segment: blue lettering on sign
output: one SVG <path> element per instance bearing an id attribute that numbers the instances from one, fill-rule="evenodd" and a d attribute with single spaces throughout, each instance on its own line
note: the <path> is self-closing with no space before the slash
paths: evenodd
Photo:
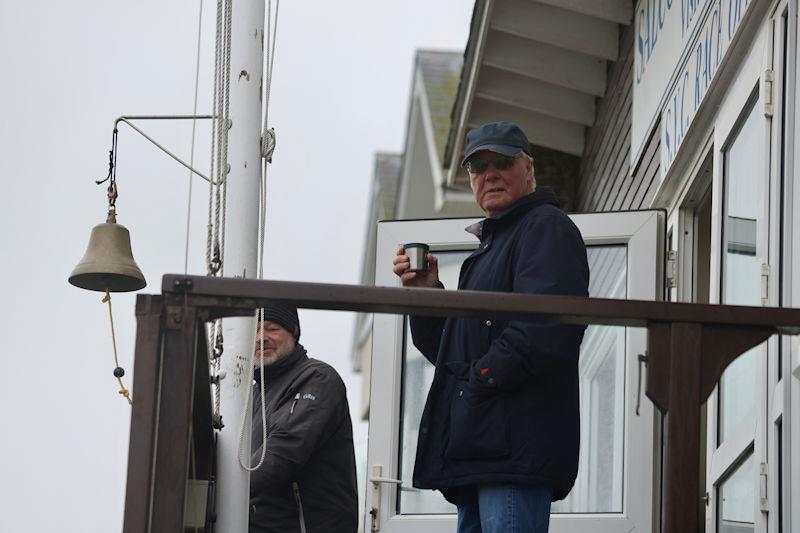
<path id="1" fill-rule="evenodd" d="M 678 144 L 682 143 L 685 133 L 685 128 L 688 128 L 690 122 L 687 116 L 685 105 L 685 99 L 687 86 L 689 79 L 689 73 L 688 68 L 684 71 L 681 87 L 680 116 L 681 123 L 680 134 L 678 140 Z"/>
<path id="2" fill-rule="evenodd" d="M 693 105 L 686 101 L 689 96 L 686 92 L 692 87 L 689 66 L 686 66 L 682 71 L 672 96 L 667 102 L 662 117 L 662 125 L 665 148 L 665 157 L 669 162 L 674 158 L 678 149 L 682 143 L 691 120 Z"/>
<path id="3" fill-rule="evenodd" d="M 635 40 L 638 66 L 635 76 L 636 84 L 638 85 L 654 53 L 668 13 L 672 8 L 673 0 L 643 0 L 637 13 L 636 36 Z"/>
<path id="4" fill-rule="evenodd" d="M 641 0 L 638 5 L 638 10 L 636 14 L 636 24 L 635 49 L 638 67 L 635 73 L 635 84 L 639 85 L 648 65 L 655 54 L 659 40 L 664 29 L 668 16 L 673 6 L 674 0 Z M 681 39 L 685 38 L 691 31 L 698 17 L 711 0 L 680 0 L 681 18 Z M 742 2 L 743 0 L 725 0 Z"/>
<path id="5" fill-rule="evenodd" d="M 684 36 L 686 32 L 690 27 L 692 21 L 699 6 L 699 0 L 681 0 L 681 35 Z"/>
<path id="6" fill-rule="evenodd" d="M 647 44 L 646 33 L 642 31 L 642 24 L 646 23 L 645 18 L 642 16 L 645 10 L 640 10 L 640 15 L 638 18 L 639 22 L 637 26 L 636 40 L 637 44 L 638 68 L 636 74 L 636 82 L 637 86 L 641 82 L 641 77 L 646 67 L 645 52 L 647 51 L 647 57 L 649 57 L 649 52 L 646 48 Z"/>
<path id="7" fill-rule="evenodd" d="M 728 0 L 728 41 L 730 41 L 738 28 L 739 23 L 741 20 L 743 13 L 742 7 L 746 8 L 750 5 L 750 0 Z"/>
<path id="8" fill-rule="evenodd" d="M 671 96 L 667 101 L 662 114 L 662 130 L 664 146 L 664 173 L 668 169 L 675 157 L 695 116 L 709 89 L 732 38 L 735 34 L 743 16 L 752 0 L 716 0 L 698 36 L 693 52 L 689 56 Z M 691 8 L 692 0 L 682 0 L 682 7 Z M 726 25 L 723 21 L 727 21 L 727 36 L 722 28 Z"/>
<path id="9" fill-rule="evenodd" d="M 700 85 L 701 81 L 701 72 L 703 65 L 702 57 L 703 55 L 703 43 L 701 38 L 696 48 L 695 61 L 695 83 L 693 107 L 693 111 L 699 107 L 700 99 L 700 95 L 703 93 Z"/>
<path id="10" fill-rule="evenodd" d="M 716 38 L 716 43 L 715 47 L 716 53 L 715 60 L 715 64 L 719 65 L 721 58 L 722 29 L 721 16 L 718 9 L 715 12 L 715 19 L 717 27 Z"/>

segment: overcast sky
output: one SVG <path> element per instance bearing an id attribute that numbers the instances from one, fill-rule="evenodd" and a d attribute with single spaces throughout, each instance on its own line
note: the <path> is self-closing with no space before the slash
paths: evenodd
<path id="1" fill-rule="evenodd" d="M 80 0 L 61 2 L 0 0 L 0 97 L 4 111 L 0 126 L 0 177 L 4 192 L 0 221 L 3 254 L 0 269 L 4 304 L 0 313 L 2 438 L 0 442 L 0 532 L 119 532 L 123 514 L 130 408 L 117 392 L 107 312 L 99 295 L 68 286 L 67 277 L 84 252 L 92 226 L 105 220 L 105 191 L 92 180 L 106 176 L 113 120 L 122 114 L 188 114 L 192 112 L 199 0 Z M 464 50 L 473 1 L 285 0 L 281 3 L 270 121 L 279 137 L 270 176 L 265 270 L 267 278 L 342 283 L 358 283 L 374 152 L 403 150 L 415 49 Z M 188 173 L 124 125 L 119 133 L 118 220 L 131 230 L 134 254 L 150 285 L 143 292 L 157 293 L 162 273 L 184 271 Z M 358 409 L 361 379 L 350 370 L 353 317 L 348 313 L 301 312 L 303 341 L 311 354 L 334 365 L 346 379 L 353 411 Z M 121 363 L 130 387 L 135 330 L 134 294 L 113 296 Z M 215 2 L 204 0 L 199 113 L 211 112 Z M 194 185 L 189 272 L 203 274 L 207 186 L 197 179 Z M 191 128 L 187 123 L 144 124 L 143 129 L 188 160 Z M 210 149 L 207 124 L 198 133 L 196 162 L 207 169 Z M 357 446 L 366 446 L 366 425 L 356 424 Z"/>

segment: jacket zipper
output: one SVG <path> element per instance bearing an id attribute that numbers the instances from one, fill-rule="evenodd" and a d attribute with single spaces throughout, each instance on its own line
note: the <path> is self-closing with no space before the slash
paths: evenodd
<path id="1" fill-rule="evenodd" d="M 306 533 L 306 527 L 303 510 L 298 483 L 293 481 L 292 486 L 295 500 L 299 513 L 299 517 L 300 533 Z"/>
<path id="2" fill-rule="evenodd" d="M 295 394 L 294 400 L 290 409 L 290 414 L 293 414 L 295 406 L 300 398 L 300 394 L 299 392 Z"/>

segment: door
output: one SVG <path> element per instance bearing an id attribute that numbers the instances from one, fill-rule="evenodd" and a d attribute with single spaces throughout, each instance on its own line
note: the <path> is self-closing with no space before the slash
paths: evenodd
<path id="1" fill-rule="evenodd" d="M 638 355 L 646 351 L 645 329 L 589 325 L 582 344 L 579 365 L 581 396 L 581 445 L 579 471 L 575 486 L 568 498 L 552 505 L 551 531 L 556 533 L 652 531 L 654 523 L 655 442 L 660 442 L 654 409 L 648 399 L 640 397 Z M 407 317 L 392 315 L 374 316 L 365 530 L 399 533 L 452 532 L 455 528 L 455 510 L 438 492 L 413 488 L 411 483 L 418 427 L 434 368 L 411 344 Z M 660 300 L 664 241 L 664 213 L 660 211 L 627 212 L 571 215 L 586 241 L 591 274 L 590 295 L 594 297 Z M 379 222 L 376 253 L 376 286 L 399 286 L 399 280 L 392 272 L 392 259 L 401 243 L 426 241 L 439 259 L 439 276 L 447 289 L 456 289 L 461 262 L 479 245 L 477 239 L 463 229 L 478 219 L 415 220 Z"/>
<path id="2" fill-rule="evenodd" d="M 711 300 L 715 303 L 756 306 L 778 305 L 780 252 L 776 235 L 781 223 L 774 217 L 779 213 L 776 166 L 772 164 L 771 145 L 774 134 L 767 103 L 775 97 L 765 93 L 763 50 L 770 32 L 764 31 L 749 54 L 720 108 L 714 124 L 714 203 L 719 206 L 714 217 L 714 261 L 711 278 Z M 725 371 L 707 403 L 706 531 L 710 533 L 734 533 L 765 532 L 769 530 L 770 494 L 776 504 L 780 494 L 769 490 L 770 446 L 774 446 L 779 432 L 780 415 L 770 420 L 769 404 L 778 380 L 778 338 L 773 338 L 739 356 Z M 773 454 L 772 472 L 778 473 L 777 449 Z"/>

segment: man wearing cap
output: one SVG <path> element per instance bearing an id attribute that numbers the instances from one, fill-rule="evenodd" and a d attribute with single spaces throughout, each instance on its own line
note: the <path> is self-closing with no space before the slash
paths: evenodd
<path id="1" fill-rule="evenodd" d="M 254 365 L 251 465 L 260 465 L 250 475 L 250 533 L 355 533 L 358 525 L 358 512 L 355 463 L 351 420 L 344 382 L 330 365 L 309 357 L 299 341 L 300 327 L 296 309 L 276 303 L 267 307 L 257 329 Z M 265 441 L 263 427 L 267 428 Z"/>
<path id="2" fill-rule="evenodd" d="M 413 486 L 438 490 L 457 507 L 459 533 L 540 533 L 548 530 L 550 502 L 565 498 L 574 484 L 578 463 L 579 439 L 578 354 L 585 326 L 548 325 L 540 321 L 507 320 L 489 316 L 479 318 L 411 317 L 413 344 L 437 367 L 420 423 Z M 486 123 L 468 133 L 462 164 L 469 173 L 471 189 L 486 218 L 466 229 L 480 239 L 480 246 L 462 263 L 458 289 L 588 296 L 589 274 L 585 246 L 578 229 L 560 209 L 554 191 L 547 187 L 536 188 L 530 145 L 523 131 L 511 122 Z M 395 257 L 393 269 L 405 287 L 444 287 L 439 280 L 436 256 L 429 254 L 428 272 L 408 272 L 409 260 L 401 248 Z"/>

